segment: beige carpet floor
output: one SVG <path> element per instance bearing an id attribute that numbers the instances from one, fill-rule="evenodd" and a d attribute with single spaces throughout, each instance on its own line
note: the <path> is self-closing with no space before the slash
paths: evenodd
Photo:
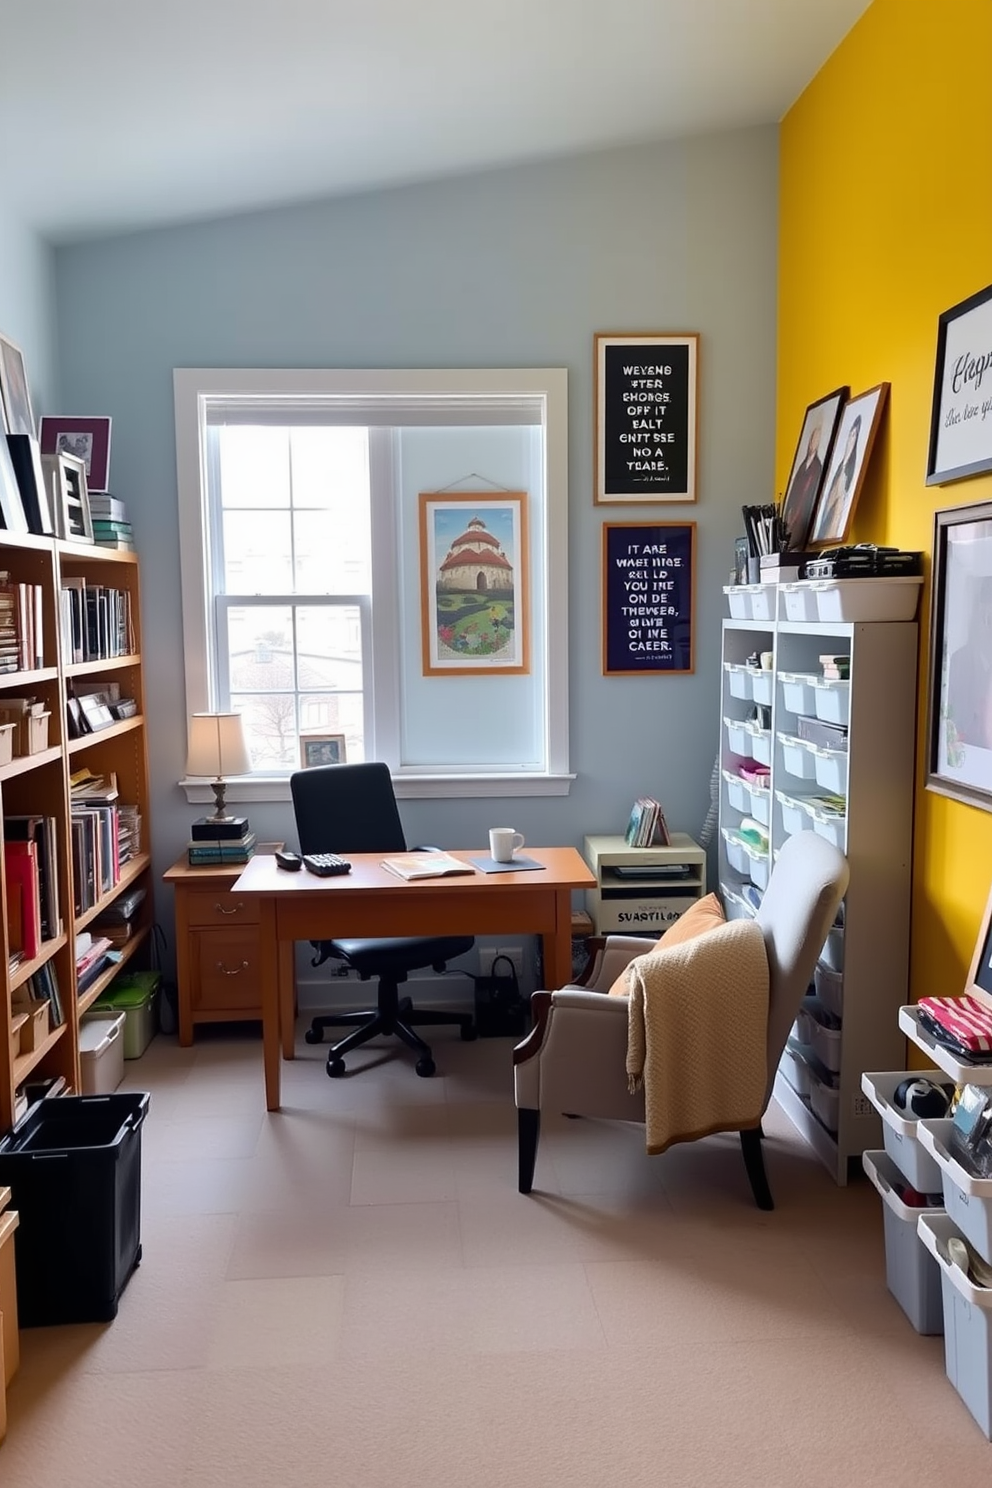
<path id="1" fill-rule="evenodd" d="M 0 1465 L 1 1488 L 491 1488 L 622 1486 L 626 1488 L 835 1488 L 851 1481 L 877 1488 L 990 1480 L 992 1449 L 944 1376 L 942 1340 L 917 1336 L 885 1288 L 880 1199 L 865 1181 L 838 1190 L 773 1106 L 765 1154 L 778 1209 L 767 1215 L 753 1207 L 735 1138 L 717 1138 L 648 1159 L 639 1130 L 584 1121 L 545 1121 L 534 1196 L 518 1195 L 509 1041 L 435 1039 L 438 1077 L 419 1080 L 406 1057 L 371 1048 L 351 1058 L 348 1078 L 328 1081 L 319 1049 L 305 1047 L 283 1073 L 283 1112 L 264 1113 L 258 1038 L 220 1029 L 185 1051 L 161 1037 L 127 1072 L 126 1085 L 153 1092 L 143 1136 L 142 1259 L 112 1324 L 25 1330 Z"/>

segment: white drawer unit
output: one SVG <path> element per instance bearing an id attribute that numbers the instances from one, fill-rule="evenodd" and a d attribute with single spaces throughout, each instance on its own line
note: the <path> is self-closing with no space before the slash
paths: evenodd
<path id="1" fill-rule="evenodd" d="M 863 1151 L 882 1147 L 883 1120 L 861 1086 L 862 1070 L 900 1069 L 906 1061 L 898 1022 L 900 1006 L 908 1002 L 908 963 L 918 631 L 913 617 L 920 583 L 885 584 L 875 593 L 857 588 L 861 580 L 838 586 L 817 580 L 772 585 L 771 620 L 729 618 L 723 622 L 720 713 L 721 769 L 729 774 L 721 780 L 717 876 L 728 914 L 753 913 L 781 845 L 793 834 L 816 832 L 846 852 L 852 869 L 841 925 L 829 932 L 814 979 L 818 1004 L 835 1019 L 806 1017 L 802 1042 L 793 1037 L 776 1078 L 775 1096 L 839 1183 L 846 1183 L 852 1164 L 860 1168 Z M 754 685 L 757 671 L 772 678 L 771 717 L 763 716 L 770 746 L 766 822 L 739 780 L 761 757 Z M 847 729 L 847 751 L 833 749 L 799 736 L 806 718 Z M 747 816 L 769 831 L 770 853 L 764 858 L 739 833 Z M 735 667 L 747 673 L 751 696 L 730 689 Z M 842 676 L 831 676 L 822 658 L 846 658 Z M 873 618 L 893 611 L 904 618 Z"/>

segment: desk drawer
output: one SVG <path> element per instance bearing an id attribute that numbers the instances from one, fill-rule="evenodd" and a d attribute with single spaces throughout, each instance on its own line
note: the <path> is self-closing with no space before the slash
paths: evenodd
<path id="1" fill-rule="evenodd" d="M 185 903 L 188 922 L 191 926 L 215 926 L 219 928 L 240 925 L 257 925 L 259 918 L 258 903 L 254 896 L 244 896 L 228 892 L 224 885 L 211 889 L 185 893 Z"/>
<path id="2" fill-rule="evenodd" d="M 257 928 L 232 926 L 223 930 L 197 930 L 191 935 L 194 966 L 192 1005 L 194 1014 L 201 1012 L 241 1014 L 246 1017 L 261 1016 L 261 998 L 259 968 L 259 933 Z"/>

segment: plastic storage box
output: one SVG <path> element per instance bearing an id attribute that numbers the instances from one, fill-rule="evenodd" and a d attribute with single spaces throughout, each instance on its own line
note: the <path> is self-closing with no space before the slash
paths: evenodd
<path id="1" fill-rule="evenodd" d="M 959 1267 L 950 1262 L 947 1253 L 947 1241 L 959 1233 L 949 1216 L 937 1212 L 919 1216 L 918 1225 L 919 1235 L 926 1248 L 937 1262 L 941 1275 L 945 1348 L 945 1365 L 947 1376 L 987 1438 L 992 1440 L 992 1338 L 990 1334 L 990 1317 L 992 1313 L 992 1289 L 976 1287 Z"/>
<path id="2" fill-rule="evenodd" d="M 822 961 L 818 961 L 814 974 L 814 983 L 816 995 L 828 1012 L 839 1018 L 843 1018 L 843 973 L 828 966 Z"/>
<path id="3" fill-rule="evenodd" d="M 811 1072 L 809 1059 L 812 1055 L 812 1050 L 790 1036 L 783 1051 L 780 1066 L 788 1082 L 801 1097 L 808 1099 L 811 1091 Z"/>
<path id="4" fill-rule="evenodd" d="M 108 1010 L 107 1012 L 90 1012 L 79 1025 L 79 1046 L 83 1093 L 87 1095 L 108 1094 L 116 1090 L 123 1079 L 123 1038 L 125 1015 Z"/>
<path id="5" fill-rule="evenodd" d="M 776 795 L 781 807 L 783 829 L 787 835 L 794 835 L 805 830 L 813 830 L 813 820 L 811 812 L 807 804 L 801 797 L 792 795 L 782 791 L 776 791 Z"/>
<path id="6" fill-rule="evenodd" d="M 920 1142 L 936 1163 L 941 1179 L 945 1207 L 949 1218 L 987 1261 L 992 1262 L 992 1178 L 973 1177 L 954 1157 L 947 1146 L 953 1122 L 950 1118 L 920 1120 L 918 1132 Z"/>
<path id="7" fill-rule="evenodd" d="M 816 598 L 811 589 L 810 581 L 799 581 L 779 586 L 785 603 L 785 614 L 788 621 L 808 622 L 818 620 L 818 614 Z"/>
<path id="8" fill-rule="evenodd" d="M 823 721 L 847 726 L 849 722 L 850 704 L 850 682 L 846 680 L 830 680 L 814 677 L 811 680 L 814 695 L 815 715 Z"/>
<path id="9" fill-rule="evenodd" d="M 727 799 L 730 806 L 743 813 L 748 810 L 748 801 L 745 785 L 741 777 L 732 771 L 723 770 L 723 777 L 726 784 Z"/>
<path id="10" fill-rule="evenodd" d="M 157 1008 L 161 985 L 161 974 L 156 971 L 123 972 L 102 994 L 94 1005 L 94 1010 L 108 1010 L 124 1014 L 123 1057 L 125 1061 L 140 1058 L 153 1038 L 157 1029 Z"/>
<path id="11" fill-rule="evenodd" d="M 813 748 L 793 735 L 779 733 L 778 738 L 781 745 L 784 768 L 791 775 L 800 779 L 813 779 L 816 773 L 816 764 Z"/>
<path id="12" fill-rule="evenodd" d="M 923 578 L 916 576 L 820 580 L 808 581 L 816 602 L 817 618 L 820 622 L 891 621 L 909 621 L 914 620 Z"/>
<path id="13" fill-rule="evenodd" d="M 815 706 L 814 677 L 810 675 L 780 672 L 779 676 L 784 707 L 790 712 L 797 715 L 809 715 L 814 712 Z"/>
<path id="14" fill-rule="evenodd" d="M 940 1270 L 934 1258 L 921 1241 L 918 1232 L 918 1222 L 921 1215 L 943 1214 L 939 1208 L 923 1209 L 903 1203 L 898 1194 L 899 1171 L 884 1151 L 865 1151 L 862 1156 L 864 1170 L 882 1198 L 887 1286 L 917 1332 L 926 1336 L 943 1333 L 943 1305 Z"/>
<path id="15" fill-rule="evenodd" d="M 817 1071 L 810 1068 L 810 1102 L 813 1112 L 821 1123 L 832 1133 L 836 1134 L 839 1121 L 839 1089 L 818 1075 Z"/>
<path id="16" fill-rule="evenodd" d="M 16 1237 L 16 1279 L 20 1326 L 109 1321 L 116 1315 L 121 1294 L 140 1257 L 140 1137 L 150 1098 L 147 1093 L 130 1092 L 99 1096 L 73 1096 L 39 1101 L 0 1142 L 0 1184 L 8 1185 L 21 1222 Z"/>
<path id="17" fill-rule="evenodd" d="M 919 1118 L 896 1107 L 893 1102 L 894 1091 L 903 1080 L 918 1077 L 926 1072 L 918 1071 L 864 1072 L 861 1077 L 861 1089 L 882 1118 L 884 1149 L 908 1183 L 920 1193 L 933 1194 L 942 1192 L 941 1172 L 936 1162 L 920 1142 Z"/>

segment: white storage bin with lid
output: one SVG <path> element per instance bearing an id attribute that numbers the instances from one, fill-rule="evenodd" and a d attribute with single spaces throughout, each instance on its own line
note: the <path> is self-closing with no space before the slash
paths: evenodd
<path id="1" fill-rule="evenodd" d="M 728 862 L 733 869 L 745 877 L 749 877 L 749 861 L 743 844 L 740 838 L 732 829 L 724 828 L 723 833 L 725 839 Z"/>
<path id="2" fill-rule="evenodd" d="M 813 1051 L 791 1036 L 787 1041 L 780 1064 L 782 1070 L 788 1082 L 801 1097 L 808 1099 L 810 1094 L 811 1074 L 809 1059 Z"/>
<path id="3" fill-rule="evenodd" d="M 834 925 L 828 933 L 826 940 L 820 954 L 821 961 L 833 971 L 842 972 L 844 967 L 844 925 Z"/>
<path id="4" fill-rule="evenodd" d="M 942 1177 L 938 1165 L 921 1143 L 919 1130 L 920 1118 L 897 1107 L 894 1102 L 894 1091 L 904 1080 L 925 1075 L 924 1071 L 862 1072 L 861 1089 L 882 1118 L 884 1149 L 909 1184 L 921 1194 L 938 1194 L 942 1192 Z"/>
<path id="5" fill-rule="evenodd" d="M 948 1145 L 953 1121 L 948 1118 L 920 1120 L 918 1127 L 919 1139 L 926 1151 L 935 1159 L 940 1175 L 947 1214 L 986 1261 L 992 1262 L 992 1178 L 973 1177 L 953 1156 Z"/>
<path id="6" fill-rule="evenodd" d="M 750 594 L 747 586 L 733 585 L 724 587 L 724 592 L 728 600 L 730 618 L 745 619 L 751 618 L 751 611 Z"/>
<path id="7" fill-rule="evenodd" d="M 737 893 L 726 884 L 720 883 L 720 896 L 723 902 L 726 920 L 753 919 L 755 912 L 742 896 Z"/>
<path id="8" fill-rule="evenodd" d="M 770 826 L 770 792 L 768 788 L 762 789 L 757 786 L 745 784 L 744 788 L 748 804 L 744 809 L 759 822 L 765 826 Z"/>
<path id="9" fill-rule="evenodd" d="M 836 1135 L 839 1121 L 839 1088 L 824 1080 L 811 1066 L 810 1071 L 810 1103 L 814 1114 L 830 1133 Z"/>
<path id="10" fill-rule="evenodd" d="M 783 704 L 788 711 L 796 715 L 813 716 L 815 707 L 814 676 L 806 674 L 779 672 Z"/>
<path id="11" fill-rule="evenodd" d="M 771 766 L 772 748 L 772 737 L 770 729 L 762 729 L 753 724 L 747 724 L 746 728 L 750 738 L 750 753 L 753 759 L 759 763 Z"/>
<path id="12" fill-rule="evenodd" d="M 847 822 L 845 814 L 822 807 L 813 806 L 811 809 L 812 825 L 816 832 L 844 852 L 846 846 Z"/>
<path id="13" fill-rule="evenodd" d="M 814 779 L 816 772 L 816 764 L 812 746 L 794 736 L 784 733 L 779 733 L 778 738 L 781 745 L 784 767 L 789 774 L 800 779 Z"/>
<path id="14" fill-rule="evenodd" d="M 809 581 L 816 600 L 817 618 L 820 622 L 897 621 L 912 621 L 915 617 L 922 581 L 922 576 L 896 576 L 894 577 L 818 580 Z"/>
<path id="15" fill-rule="evenodd" d="M 815 677 L 811 679 L 814 697 L 815 716 L 824 721 L 846 726 L 849 724 L 850 708 L 850 680 L 831 680 Z"/>
<path id="16" fill-rule="evenodd" d="M 800 1006 L 790 1037 L 801 1045 L 812 1047 L 812 1017 L 805 1006 Z"/>
<path id="17" fill-rule="evenodd" d="M 79 1029 L 79 1047 L 83 1095 L 109 1094 L 115 1091 L 123 1079 L 123 1035 L 126 1015 L 122 1013 L 89 1013 L 81 1021 Z"/>
<path id="18" fill-rule="evenodd" d="M 818 617 L 817 600 L 811 589 L 811 581 L 801 580 L 792 583 L 779 585 L 785 610 L 785 618 L 789 621 L 801 622 L 816 621 Z"/>
<path id="19" fill-rule="evenodd" d="M 729 805 L 742 813 L 749 810 L 749 792 L 740 776 L 729 770 L 724 770 L 722 774 L 725 782 L 727 798 Z"/>
<path id="20" fill-rule="evenodd" d="M 751 881 L 757 888 L 764 890 L 767 886 L 770 874 L 770 853 L 750 848 L 746 843 L 743 848 L 747 859 L 747 871 Z"/>
<path id="21" fill-rule="evenodd" d="M 940 1335 L 943 1331 L 943 1305 L 940 1270 L 932 1256 L 919 1238 L 918 1223 L 921 1214 L 943 1213 L 938 1209 L 906 1205 L 898 1195 L 899 1171 L 885 1151 L 864 1151 L 862 1163 L 867 1176 L 882 1198 L 887 1287 L 917 1332 L 924 1335 Z"/>
<path id="22" fill-rule="evenodd" d="M 843 973 L 829 967 L 819 960 L 814 972 L 814 984 L 817 997 L 829 1013 L 838 1018 L 843 1017 Z"/>
<path id="23" fill-rule="evenodd" d="M 760 584 L 747 586 L 750 602 L 751 617 L 756 620 L 771 620 L 775 618 L 776 593 L 777 586 L 772 584 Z"/>
<path id="24" fill-rule="evenodd" d="M 782 791 L 776 791 L 776 797 L 780 804 L 784 831 L 788 835 L 795 835 L 804 830 L 812 830 L 813 822 L 809 808 L 802 797 L 791 795 Z"/>
<path id="25" fill-rule="evenodd" d="M 941 1275 L 946 1374 L 987 1439 L 992 1440 L 992 1289 L 976 1287 L 963 1270 L 950 1260 L 947 1249 L 947 1240 L 957 1237 L 957 1230 L 949 1216 L 936 1212 L 921 1215 L 918 1220 L 918 1233 L 925 1247 L 937 1262 Z"/>
<path id="26" fill-rule="evenodd" d="M 728 662 L 724 664 L 730 695 L 736 698 L 747 700 L 752 698 L 752 669 L 742 664 Z"/>
<path id="27" fill-rule="evenodd" d="M 756 704 L 771 706 L 773 701 L 774 681 L 774 675 L 772 671 L 767 669 L 757 669 L 752 672 L 751 679 L 752 697 Z"/>
<path id="28" fill-rule="evenodd" d="M 815 777 L 818 784 L 833 795 L 847 796 L 849 759 L 848 752 L 815 747 L 813 751 Z"/>

